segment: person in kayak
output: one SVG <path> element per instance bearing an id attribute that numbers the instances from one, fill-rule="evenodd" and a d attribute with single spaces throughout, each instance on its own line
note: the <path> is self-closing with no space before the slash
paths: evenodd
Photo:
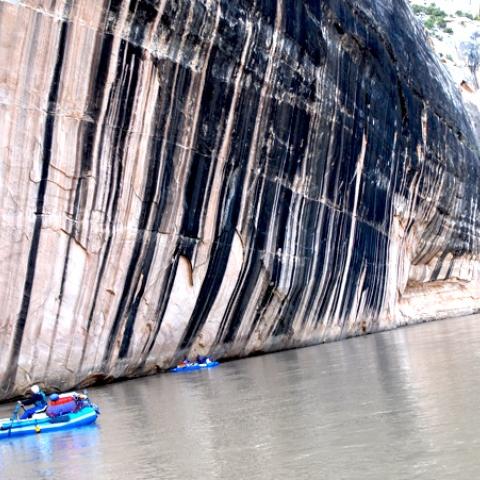
<path id="1" fill-rule="evenodd" d="M 32 396 L 22 402 L 18 402 L 25 410 L 21 417 L 21 419 L 26 419 L 30 418 L 33 414 L 46 408 L 47 404 L 47 399 L 46 394 L 42 391 L 38 385 L 32 385 L 31 390 Z M 25 406 L 29 405 L 33 405 L 30 409 L 25 409 Z"/>

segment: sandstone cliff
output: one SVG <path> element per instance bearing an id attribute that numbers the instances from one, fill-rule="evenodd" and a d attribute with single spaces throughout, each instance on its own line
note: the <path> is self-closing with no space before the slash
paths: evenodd
<path id="1" fill-rule="evenodd" d="M 2 267 L 0 274 L 0 398 L 12 397 L 34 381 L 61 388 L 96 379 L 138 375 L 166 368 L 185 354 L 207 353 L 227 357 L 317 343 L 409 323 L 479 311 L 479 148 L 459 94 L 428 47 L 424 33 L 403 0 L 0 0 L 0 224 Z"/>

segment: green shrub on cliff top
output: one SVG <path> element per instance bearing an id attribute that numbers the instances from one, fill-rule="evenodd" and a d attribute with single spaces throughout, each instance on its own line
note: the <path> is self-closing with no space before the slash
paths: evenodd
<path id="1" fill-rule="evenodd" d="M 431 31 L 437 28 L 443 29 L 443 30 L 447 29 L 447 13 L 438 7 L 433 3 L 429 4 L 431 5 L 424 6 L 416 4 L 412 6 L 413 10 L 416 15 L 422 15 L 425 28 Z"/>
<path id="2" fill-rule="evenodd" d="M 474 16 L 471 14 L 466 12 L 460 11 L 462 10 L 457 10 L 455 13 L 457 16 L 464 17 L 468 18 L 472 20 L 474 19 Z"/>

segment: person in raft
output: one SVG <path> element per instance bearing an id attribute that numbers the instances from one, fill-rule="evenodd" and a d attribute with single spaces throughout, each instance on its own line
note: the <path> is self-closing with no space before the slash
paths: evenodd
<path id="1" fill-rule="evenodd" d="M 197 361 L 200 364 L 207 364 L 212 363 L 212 359 L 209 356 L 199 355 L 198 354 Z"/>
<path id="2" fill-rule="evenodd" d="M 46 408 L 47 404 L 47 399 L 46 394 L 42 391 L 38 385 L 33 385 L 30 390 L 32 395 L 27 399 L 22 402 L 18 402 L 25 410 L 20 419 L 26 419 L 30 418 L 33 414 Z M 32 407 L 28 409 L 25 409 L 25 406 L 30 406 L 28 405 L 32 405 Z"/>

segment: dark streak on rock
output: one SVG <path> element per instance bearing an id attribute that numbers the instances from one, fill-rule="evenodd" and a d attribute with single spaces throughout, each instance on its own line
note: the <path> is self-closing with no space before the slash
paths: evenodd
<path id="1" fill-rule="evenodd" d="M 3 381 L 3 389 L 8 392 L 12 386 L 17 371 L 18 361 L 28 314 L 33 286 L 41 231 L 43 222 L 43 210 L 48 178 L 54 132 L 56 107 L 60 89 L 60 81 L 66 48 L 68 28 L 68 21 L 62 20 L 58 43 L 58 51 L 49 92 L 43 142 L 41 178 L 37 194 L 34 229 L 29 251 L 26 276 L 22 297 L 22 303 L 15 327 L 13 342 L 6 370 L 6 375 Z"/>

